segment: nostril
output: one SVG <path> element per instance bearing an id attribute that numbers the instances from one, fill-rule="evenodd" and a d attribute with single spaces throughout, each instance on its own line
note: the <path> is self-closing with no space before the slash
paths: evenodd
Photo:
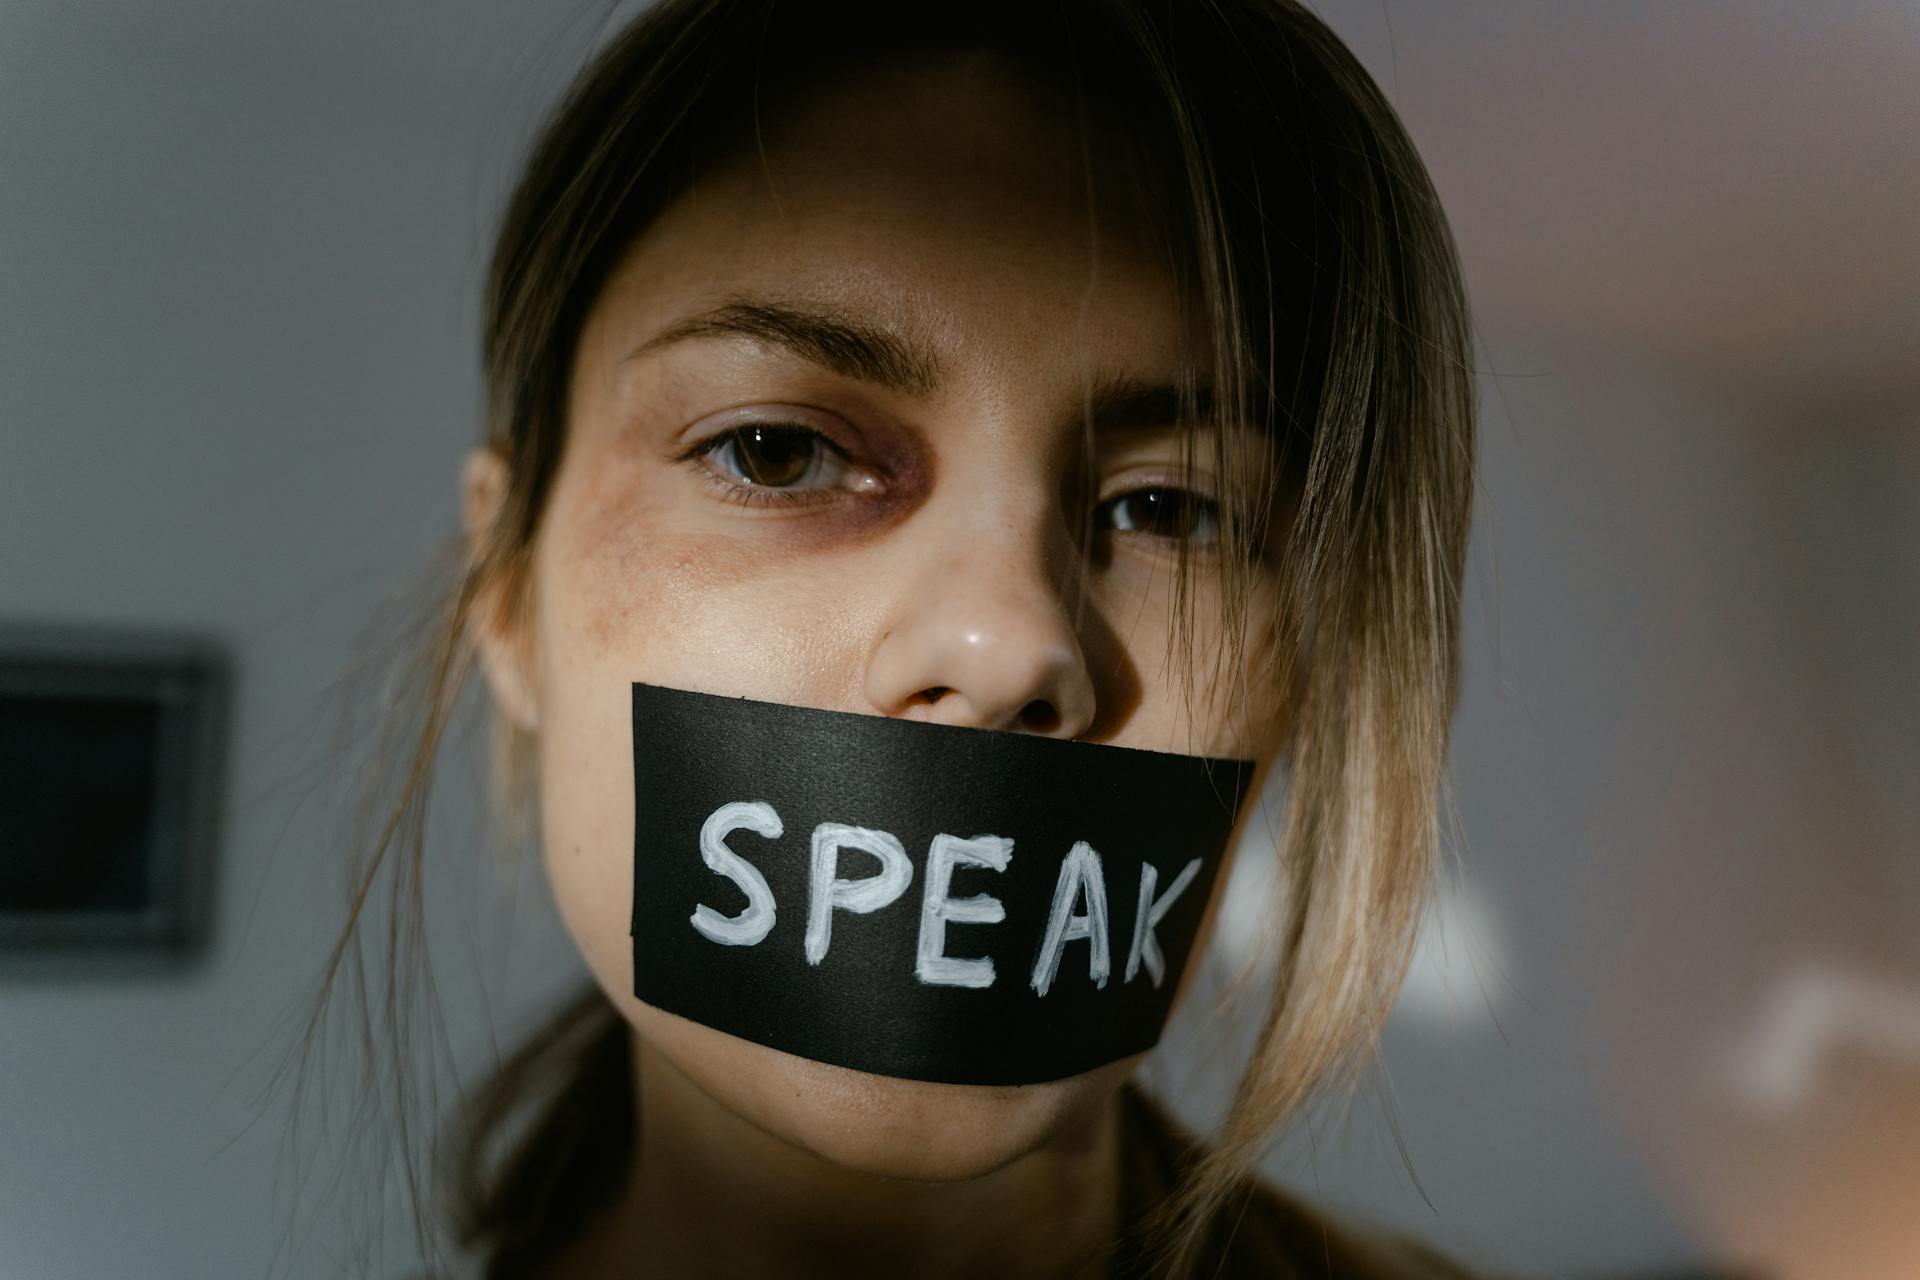
<path id="1" fill-rule="evenodd" d="M 935 686 L 922 690 L 917 699 L 929 705 L 935 705 L 951 691 L 949 687 Z"/>
<path id="2" fill-rule="evenodd" d="M 1020 726 L 1030 731 L 1038 733 L 1053 733 L 1061 724 L 1061 716 L 1052 704 L 1044 700 L 1034 700 L 1026 705 L 1022 710 L 1019 717 Z"/>

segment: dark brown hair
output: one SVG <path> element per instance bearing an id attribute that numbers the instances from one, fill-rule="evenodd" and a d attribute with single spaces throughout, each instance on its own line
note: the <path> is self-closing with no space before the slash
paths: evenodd
<path id="1" fill-rule="evenodd" d="M 1253 651 L 1195 656 L 1184 621 L 1174 637 L 1188 663 L 1221 663 L 1238 682 L 1274 682 L 1293 707 L 1287 740 L 1272 745 L 1290 778 L 1270 936 L 1280 979 L 1226 1123 L 1157 1226 L 1174 1252 L 1206 1228 L 1285 1118 L 1323 1078 L 1369 1053 L 1404 971 L 1435 863 L 1448 724 L 1457 689 L 1459 592 L 1472 489 L 1474 390 L 1465 302 L 1447 225 L 1417 153 L 1371 78 L 1325 25 L 1293 0 L 1055 0 L 946 6 L 758 0 L 661 0 L 618 36 L 583 71 L 536 143 L 502 221 L 486 293 L 487 440 L 511 477 L 501 513 L 459 572 L 412 690 L 418 702 L 402 769 L 392 770 L 356 867 L 350 917 L 326 970 L 321 1002 L 344 967 L 366 992 L 355 928 L 383 874 L 391 879 L 377 1066 L 403 1099 L 411 1097 L 405 1050 L 419 954 L 419 881 L 428 788 L 484 608 L 515 609 L 565 439 L 568 377 L 583 322 L 617 263 L 702 166 L 753 138 L 756 120 L 822 66 L 939 48 L 998 50 L 1075 91 L 1084 129 L 1123 134 L 1145 159 L 1166 205 L 1165 253 L 1207 343 L 1192 376 L 1195 414 L 1264 428 L 1282 467 L 1253 473 L 1222 453 L 1226 538 L 1248 548 L 1285 516 L 1282 562 L 1226 556 L 1230 613 L 1262 572 L 1285 597 L 1284 625 Z M 532 1274 L 618 1189 L 635 1151 L 628 1028 L 602 996 L 589 990 L 505 1062 L 470 1101 L 453 1155 L 458 1236 L 489 1253 L 492 1276 Z M 526 778 L 527 742 L 503 729 L 503 782 Z M 397 1112 L 404 1160 L 414 1155 L 404 1103 Z"/>

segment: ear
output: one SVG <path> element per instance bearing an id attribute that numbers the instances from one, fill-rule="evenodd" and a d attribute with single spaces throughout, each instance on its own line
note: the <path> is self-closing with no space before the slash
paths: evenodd
<path id="1" fill-rule="evenodd" d="M 498 578 L 482 585 L 469 623 L 493 699 L 515 727 L 532 733 L 538 726 L 538 700 L 535 693 L 530 628 L 508 593 L 511 584 Z M 489 447 L 470 451 L 461 469 L 462 514 L 469 566 L 477 563 L 489 542 L 504 509 L 511 475 L 506 460 Z"/>

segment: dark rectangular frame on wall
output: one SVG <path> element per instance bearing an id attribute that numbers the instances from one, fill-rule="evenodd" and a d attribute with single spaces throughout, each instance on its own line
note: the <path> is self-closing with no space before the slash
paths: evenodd
<path id="1" fill-rule="evenodd" d="M 217 646 L 199 637 L 93 628 L 0 626 L 0 857 L 13 865 L 0 867 L 0 964 L 11 970 L 67 960 L 183 961 L 198 953 L 208 937 L 221 812 L 230 683 L 229 664 Z M 113 852 L 63 847 L 60 814 L 86 820 L 88 804 L 123 806 L 116 836 L 126 844 Z M 111 862 L 116 892 L 85 902 L 71 876 L 91 859 Z M 40 862 L 41 876 L 28 860 L 75 858 L 73 867 Z"/>

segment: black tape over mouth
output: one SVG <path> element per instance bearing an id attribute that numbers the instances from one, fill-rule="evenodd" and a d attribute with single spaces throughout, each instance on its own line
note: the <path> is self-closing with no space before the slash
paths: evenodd
<path id="1" fill-rule="evenodd" d="M 1008 1085 L 1063 1079 L 1154 1047 L 1169 1011 L 1255 764 L 729 698 L 636 683 L 632 686 L 635 778 L 634 996 L 651 1006 L 788 1053 L 869 1073 L 945 1083 Z"/>

